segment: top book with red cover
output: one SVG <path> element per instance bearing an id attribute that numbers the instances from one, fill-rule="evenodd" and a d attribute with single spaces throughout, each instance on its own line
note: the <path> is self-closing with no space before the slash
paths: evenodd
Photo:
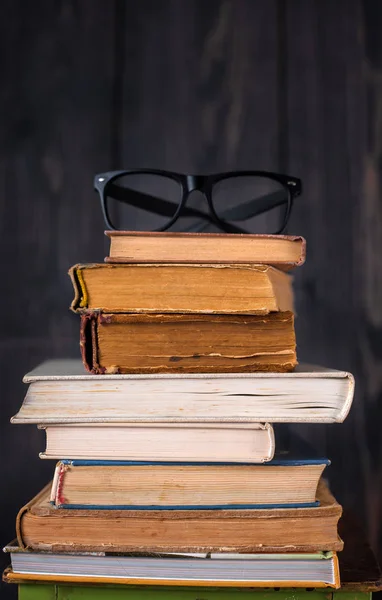
<path id="1" fill-rule="evenodd" d="M 131 263 L 135 262 L 156 263 L 219 263 L 224 264 L 247 263 L 270 265 L 285 271 L 301 265 L 305 262 L 306 246 L 305 239 L 300 236 L 245 234 L 155 232 L 105 231 L 105 235 L 110 238 L 110 249 L 109 256 L 105 258 L 105 262 L 116 263 Z"/>

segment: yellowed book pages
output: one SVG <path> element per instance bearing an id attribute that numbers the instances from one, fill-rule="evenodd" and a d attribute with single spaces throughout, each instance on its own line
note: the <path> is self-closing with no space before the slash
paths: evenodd
<path id="1" fill-rule="evenodd" d="M 181 264 L 84 264 L 72 267 L 69 273 L 73 283 L 75 295 L 72 305 L 73 310 L 101 310 L 106 313 L 130 312 L 135 313 L 185 313 L 230 314 L 267 314 L 274 311 L 293 311 L 292 277 L 275 268 L 263 265 Z"/>
<path id="2" fill-rule="evenodd" d="M 188 373 L 229 372 L 233 373 L 261 371 L 285 372 L 293 370 L 297 363 L 293 312 L 277 312 L 262 316 L 256 315 L 239 315 L 131 314 L 109 314 L 89 312 L 81 316 L 81 348 L 83 361 L 87 369 L 94 373 Z"/>
<path id="3" fill-rule="evenodd" d="M 114 231 L 105 231 L 110 240 L 110 254 L 104 261 L 117 263 L 128 262 L 156 262 L 237 263 L 247 263 L 272 265 L 283 270 L 289 270 L 303 264 L 305 260 L 306 246 L 305 239 L 299 236 L 212 233 L 144 232 Z"/>

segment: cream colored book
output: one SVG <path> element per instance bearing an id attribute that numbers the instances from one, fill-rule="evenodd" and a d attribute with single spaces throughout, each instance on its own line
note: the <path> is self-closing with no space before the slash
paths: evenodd
<path id="1" fill-rule="evenodd" d="M 41 454 L 41 458 L 63 458 L 92 460 L 96 459 L 109 460 L 152 461 L 155 456 L 155 461 L 175 461 L 206 462 L 229 462 L 262 463 L 270 460 L 274 457 L 275 445 L 273 428 L 270 424 L 189 423 L 115 423 L 117 424 L 45 425 L 47 442 L 45 453 Z"/>
<path id="2" fill-rule="evenodd" d="M 115 375 L 93 375 L 86 372 L 80 360 L 64 360 L 46 361 L 24 377 L 24 382 L 29 385 L 25 399 L 18 413 L 11 419 L 12 423 L 32 423 L 37 424 L 155 422 L 223 423 L 309 422 L 326 423 L 341 422 L 346 418 L 352 403 L 354 391 L 354 379 L 351 373 L 301 364 L 292 373 L 187 374 Z"/>

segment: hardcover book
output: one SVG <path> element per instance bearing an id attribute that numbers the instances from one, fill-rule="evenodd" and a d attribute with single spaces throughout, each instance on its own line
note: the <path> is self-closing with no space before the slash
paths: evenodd
<path id="1" fill-rule="evenodd" d="M 305 459 L 281 458 L 277 457 L 265 465 L 221 463 L 192 463 L 172 462 L 168 463 L 152 462 L 90 461 L 62 460 L 57 464 L 51 492 L 51 501 L 57 508 L 110 508 L 133 509 L 204 509 L 269 508 L 313 506 L 318 505 L 316 494 L 319 479 L 329 461 L 325 459 Z"/>
<path id="2" fill-rule="evenodd" d="M 111 313 L 196 313 L 219 314 L 266 314 L 272 311 L 293 311 L 293 300 L 292 281 L 290 276 L 272 267 L 263 265 L 181 264 L 80 264 L 72 267 L 69 272 L 73 284 L 75 295 L 71 307 L 75 312 L 87 309 Z"/>
<path id="3" fill-rule="evenodd" d="M 12 423 L 39 424 L 145 422 L 317 422 L 325 423 L 341 422 L 346 418 L 352 403 L 354 391 L 354 378 L 350 373 L 309 365 L 298 365 L 293 373 L 211 374 L 100 375 L 96 377 L 86 372 L 80 360 L 63 359 L 44 362 L 25 376 L 23 381 L 28 384 L 26 396 L 20 410 L 12 419 Z"/>
<path id="4" fill-rule="evenodd" d="M 178 461 L 219 462 L 223 461 L 259 463 L 268 461 L 273 458 L 275 448 L 273 428 L 270 424 L 220 423 L 119 423 L 113 424 L 90 423 L 84 424 L 44 425 L 47 441 L 45 454 L 39 455 L 43 458 L 51 458 L 60 459 L 64 457 L 89 460 L 96 459 L 134 460 L 139 461 L 152 460 L 173 461 L 175 456 Z"/>
<path id="5" fill-rule="evenodd" d="M 9 546 L 4 550 L 10 553 L 13 573 L 31 581 L 51 578 L 62 582 L 66 578 L 83 582 L 134 585 L 156 585 L 246 587 L 263 587 L 269 585 L 283 587 L 331 587 L 338 588 L 340 584 L 338 561 L 336 552 L 323 552 L 308 554 L 248 554 L 214 553 L 195 555 L 180 554 L 176 555 L 167 555 L 159 554 L 127 556 L 101 553 L 51 553 L 22 550 L 16 546 Z"/>
<path id="6" fill-rule="evenodd" d="M 110 240 L 110 250 L 109 255 L 105 260 L 106 262 L 127 263 L 139 262 L 186 263 L 245 263 L 273 265 L 279 269 L 288 270 L 303 264 L 305 260 L 306 244 L 305 239 L 299 236 L 235 234 L 223 234 L 152 232 L 105 231 Z"/>
<path id="7" fill-rule="evenodd" d="M 81 315 L 81 349 L 84 365 L 91 373 L 158 373 L 175 372 L 191 373 L 268 371 L 285 372 L 293 370 L 297 363 L 293 312 L 276 312 L 261 316 L 257 315 L 177 314 L 107 314 L 90 311 Z"/>
<path id="8" fill-rule="evenodd" d="M 219 510 L 133 510 L 57 509 L 50 504 L 51 483 L 47 486 L 29 503 L 20 510 L 16 522 L 17 538 L 20 546 L 36 550 L 62 551 L 119 552 L 221 552 L 258 553 L 339 551 L 344 545 L 337 532 L 337 526 L 342 510 L 329 491 L 325 483 L 321 479 L 317 492 L 318 507 L 299 508 Z"/>

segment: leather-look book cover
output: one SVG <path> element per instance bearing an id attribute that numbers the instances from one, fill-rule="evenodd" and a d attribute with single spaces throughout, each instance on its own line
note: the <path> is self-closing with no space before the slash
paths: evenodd
<path id="1" fill-rule="evenodd" d="M 370 593 L 382 590 L 382 573 L 375 556 L 366 538 L 365 533 L 359 526 L 357 519 L 345 510 L 339 522 L 339 533 L 344 541 L 344 548 L 338 555 L 341 579 L 341 592 L 351 593 L 353 598 L 357 597 L 361 600 L 368 600 Z M 7 568 L 4 573 L 3 580 L 9 583 L 23 584 L 23 600 L 40 600 L 39 588 L 34 592 L 36 586 L 28 585 L 31 581 L 44 583 L 44 589 L 50 589 L 53 598 L 58 593 L 59 597 L 68 587 L 62 588 L 58 579 L 54 578 L 49 586 L 43 575 L 20 573 L 18 569 Z M 277 582 L 270 582 L 268 589 L 264 590 L 271 600 L 286 600 L 290 598 L 292 593 L 293 597 L 309 600 L 312 596 L 312 590 L 300 589 L 297 595 L 292 589 L 281 590 Z M 68 577 L 64 582 L 71 585 L 71 600 L 78 600 L 93 599 L 94 589 L 90 582 Z M 117 581 L 113 581 L 114 587 L 106 584 L 104 588 L 101 582 L 97 583 L 99 587 L 97 591 L 100 599 L 115 600 L 120 599 L 120 588 Z M 232 588 L 224 593 L 227 600 L 240 600 L 242 596 L 242 590 Z M 18 547 L 16 540 L 4 549 L 9 553 L 15 552 L 21 553 L 29 551 Z M 162 598 L 163 590 L 158 587 L 150 589 L 150 597 L 154 598 L 157 596 Z M 142 600 L 147 597 L 147 590 L 142 587 L 135 590 L 135 594 Z M 321 587 L 323 593 L 319 596 L 317 590 L 314 597 L 327 600 L 327 591 Z M 204 588 L 204 582 L 199 587 Z M 33 591 L 29 596 L 29 590 Z M 314 586 L 305 586 L 310 588 Z"/>
<path id="2" fill-rule="evenodd" d="M 310 508 L 293 508 L 238 510 L 193 510 L 146 511 L 126 510 L 87 510 L 55 509 L 50 502 L 51 483 L 47 486 L 18 513 L 16 524 L 18 544 L 24 548 L 56 551 L 127 552 L 234 552 L 255 553 L 339 551 L 344 546 L 336 531 L 342 509 L 331 494 L 325 482 L 321 481 L 316 494 L 321 506 Z"/>

